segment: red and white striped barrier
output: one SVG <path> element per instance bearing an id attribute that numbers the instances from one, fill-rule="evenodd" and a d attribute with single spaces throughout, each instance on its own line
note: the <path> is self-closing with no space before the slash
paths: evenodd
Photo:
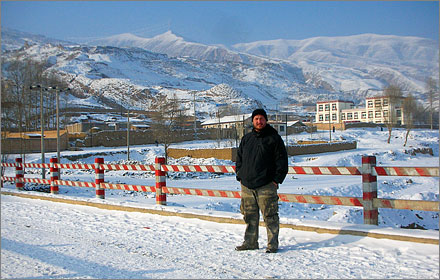
<path id="1" fill-rule="evenodd" d="M 167 194 L 163 193 L 163 188 L 166 187 L 166 174 L 163 170 L 162 172 L 162 167 L 165 162 L 165 158 L 161 157 L 156 157 L 155 160 L 155 165 L 156 185 L 156 204 L 165 205 L 166 205 L 166 195 Z"/>
<path id="2" fill-rule="evenodd" d="M 45 162 L 45 164 L 35 163 L 23 163 L 22 166 L 26 168 L 50 168 L 50 164 L 46 164 Z"/>
<path id="3" fill-rule="evenodd" d="M 373 202 L 374 206 L 378 208 L 402 209 L 410 210 L 431 211 L 439 212 L 439 202 L 437 201 L 433 201 L 411 200 L 405 200 L 383 199 L 377 198 L 373 200 Z"/>
<path id="4" fill-rule="evenodd" d="M 362 159 L 362 184 L 363 194 L 364 220 L 364 224 L 371 224 L 378 225 L 378 208 L 374 206 L 373 200 L 377 197 L 377 176 L 373 175 L 374 168 L 376 165 L 376 156 L 363 156 Z"/>
<path id="5" fill-rule="evenodd" d="M 95 182 L 96 196 L 97 198 L 104 199 L 105 197 L 105 189 L 102 188 L 100 184 L 103 183 L 104 183 L 104 171 L 105 170 L 101 169 L 101 164 L 105 163 L 103 158 L 95 158 Z"/>
<path id="6" fill-rule="evenodd" d="M 59 178 L 59 169 L 54 166 L 57 162 L 59 160 L 55 157 L 54 157 L 50 159 L 50 171 L 51 175 L 50 182 L 50 189 L 52 194 L 58 194 L 59 190 L 59 186 L 55 183 Z"/>
<path id="7" fill-rule="evenodd" d="M 22 159 L 21 158 L 17 158 L 15 159 L 16 165 L 15 167 L 16 171 L 16 189 L 18 190 L 22 190 L 24 189 L 24 185 L 22 181 L 20 179 L 24 178 L 24 172 L 23 168 Z"/>
<path id="8" fill-rule="evenodd" d="M 115 189 L 131 191 L 144 192 L 156 192 L 156 187 L 154 186 L 133 185 L 125 184 L 118 184 L 106 183 L 102 183 L 101 186 L 106 189 Z"/>
<path id="9" fill-rule="evenodd" d="M 168 172 L 199 172 L 218 173 L 235 173 L 235 166 L 228 166 L 208 165 L 162 165 L 162 170 Z"/>
<path id="10" fill-rule="evenodd" d="M 165 165 L 164 158 L 156 158 L 154 165 L 130 165 L 104 164 L 103 158 L 96 158 L 94 164 L 61 164 L 51 161 L 50 165 L 46 164 L 27 164 L 21 163 L 21 159 L 16 159 L 16 163 L 2 163 L 1 167 L 16 167 L 16 177 L 1 176 L 1 181 L 11 181 L 16 183 L 17 189 L 22 188 L 24 183 L 51 184 L 51 190 L 55 191 L 53 187 L 61 185 L 77 187 L 88 187 L 96 189 L 96 197 L 105 198 L 105 189 L 115 189 L 144 192 L 156 192 L 156 204 L 166 205 L 166 194 L 177 194 L 232 198 L 241 198 L 241 191 L 235 191 L 166 187 L 166 172 L 198 172 L 221 173 L 235 173 L 235 166 L 199 165 Z M 439 211 L 438 201 L 398 200 L 377 198 L 377 176 L 418 176 L 439 177 L 439 167 L 378 167 L 374 156 L 362 157 L 362 167 L 343 167 L 289 166 L 288 174 L 323 175 L 355 175 L 362 176 L 363 198 L 353 197 L 325 196 L 289 194 L 279 194 L 280 200 L 286 202 L 335 205 L 364 207 L 364 224 L 377 224 L 378 216 L 378 208 L 405 209 L 427 211 Z M 104 183 L 104 170 L 156 171 L 156 186 L 150 186 Z M 95 182 L 84 182 L 61 180 L 57 179 L 56 168 L 73 169 L 95 170 Z M 34 168 L 41 168 L 50 167 L 52 175 L 51 180 L 32 178 L 24 178 L 23 167 Z"/>
<path id="11" fill-rule="evenodd" d="M 377 165 L 374 169 L 375 171 L 375 175 L 382 176 L 414 176 L 435 177 L 439 177 L 439 167 L 377 167 Z"/>
<path id="12" fill-rule="evenodd" d="M 86 182 L 76 181 L 62 180 L 58 180 L 54 182 L 58 185 L 67 186 L 76 187 L 80 187 L 95 188 L 95 186 L 96 184 L 92 182 Z"/>
<path id="13" fill-rule="evenodd" d="M 16 178 L 15 177 L 1 176 L 1 180 L 4 181 L 10 181 L 15 182 L 16 180 Z"/>
<path id="14" fill-rule="evenodd" d="M 319 167 L 313 166 L 288 166 L 288 174 L 309 175 L 363 175 L 359 167 L 335 167 L 323 166 Z M 439 167 L 380 167 L 376 166 L 372 173 L 375 176 L 410 176 L 439 177 Z M 235 166 L 201 165 L 161 165 L 161 170 L 165 172 L 195 172 L 218 173 L 235 173 Z M 101 164 L 101 169 L 106 170 L 148 171 L 156 171 L 155 165 L 145 165 Z M 63 164 L 57 163 L 52 166 L 59 169 L 72 169 L 95 170 L 95 164 Z M 2 163 L 1 167 L 13 167 L 20 166 L 30 168 L 50 168 L 50 164 L 34 164 L 6 163 Z"/>
<path id="15" fill-rule="evenodd" d="M 352 197 L 330 196 L 305 195 L 289 194 L 279 194 L 280 200 L 286 202 L 302 203 L 317 204 L 335 205 L 348 206 L 358 206 L 362 207 L 363 203 L 362 198 Z"/>
<path id="16" fill-rule="evenodd" d="M 176 194 L 184 194 L 188 195 L 207 196 L 216 197 L 231 198 L 241 198 L 241 192 L 239 191 L 214 190 L 208 189 L 200 189 L 184 188 L 170 187 L 166 187 L 162 189 L 165 193 Z"/>
<path id="17" fill-rule="evenodd" d="M 2 165 L 1 163 L 2 167 L 15 167 L 19 164 L 17 163 L 2 163 Z"/>
<path id="18" fill-rule="evenodd" d="M 95 165 L 93 164 L 64 164 L 56 163 L 58 164 L 54 164 L 54 167 L 61 169 L 78 169 L 89 170 L 93 170 L 95 169 Z"/>
<path id="19" fill-rule="evenodd" d="M 105 170 L 118 170 L 137 171 L 155 171 L 155 166 L 153 165 L 124 165 L 118 164 L 120 165 L 112 164 L 101 164 L 101 168 Z"/>
<path id="20" fill-rule="evenodd" d="M 50 185 L 51 183 L 52 182 L 48 179 L 29 178 L 22 178 L 21 180 L 17 180 L 21 182 L 22 182 L 38 184 Z"/>
<path id="21" fill-rule="evenodd" d="M 311 167 L 303 166 L 305 167 L 295 166 L 290 166 L 288 169 L 288 174 L 314 175 L 361 175 L 361 174 L 360 170 L 356 167 Z"/>

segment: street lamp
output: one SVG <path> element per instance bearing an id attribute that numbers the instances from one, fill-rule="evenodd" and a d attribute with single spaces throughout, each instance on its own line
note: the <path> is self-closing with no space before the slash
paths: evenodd
<path id="1" fill-rule="evenodd" d="M 56 94 L 56 117 L 57 135 L 57 162 L 60 163 L 60 138 L 59 113 L 59 92 L 62 91 L 70 91 L 70 88 L 67 88 L 61 89 L 56 86 L 52 87 L 48 87 L 47 89 L 54 89 Z"/>
<path id="2" fill-rule="evenodd" d="M 128 109 L 127 114 L 127 161 L 131 160 L 130 159 L 130 109 Z"/>
<path id="3" fill-rule="evenodd" d="M 44 139 L 44 125 L 43 106 L 43 87 L 40 85 L 36 85 L 34 86 L 30 86 L 30 90 L 39 88 L 40 90 L 40 113 L 41 133 L 41 159 L 43 165 L 45 162 L 45 158 Z M 45 179 L 45 169 L 43 166 L 42 171 L 42 179 Z"/>
<path id="4" fill-rule="evenodd" d="M 197 129 L 196 112 L 196 91 L 191 92 L 193 93 L 193 97 L 194 97 L 193 101 L 194 117 L 194 139 L 197 140 Z"/>

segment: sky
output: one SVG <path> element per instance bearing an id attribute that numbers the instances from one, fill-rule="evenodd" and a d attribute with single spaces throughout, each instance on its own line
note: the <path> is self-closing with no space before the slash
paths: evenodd
<path id="1" fill-rule="evenodd" d="M 439 33 L 439 1 L 1 1 L 1 26 L 63 40 L 83 41 L 125 33 L 130 33 L 143 37 L 152 37 L 170 30 L 188 40 L 205 44 L 220 44 L 227 45 L 265 40 L 284 39 L 298 40 L 321 36 L 345 36 L 369 33 L 386 35 L 413 36 L 427 38 L 438 41 Z"/>

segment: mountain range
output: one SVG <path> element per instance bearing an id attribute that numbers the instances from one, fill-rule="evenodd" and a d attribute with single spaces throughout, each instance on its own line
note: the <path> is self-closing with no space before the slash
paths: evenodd
<path id="1" fill-rule="evenodd" d="M 206 45 L 190 41 L 169 31 L 151 38 L 144 38 L 129 34 L 121 34 L 84 43 L 67 42 L 9 29 L 2 29 L 2 57 L 5 62 L 19 55 L 20 59 L 32 59 L 46 62 L 48 72 L 54 73 L 66 81 L 73 81 L 70 87 L 85 89 L 82 98 L 97 96 L 109 102 L 101 106 L 120 106 L 151 111 L 160 96 L 179 99 L 182 106 L 191 116 L 195 97 L 197 114 L 208 118 L 222 104 L 230 104 L 241 112 L 263 106 L 270 109 L 292 110 L 294 104 L 311 105 L 320 100 L 331 99 L 351 100 L 358 104 L 368 97 L 380 94 L 385 86 L 392 84 L 400 86 L 405 94 L 411 93 L 422 102 L 426 101 L 425 94 L 425 85 L 427 77 L 438 77 L 438 43 L 424 38 L 369 34 L 340 37 L 319 37 L 302 40 L 275 40 L 236 44 L 229 47 L 218 45 Z M 8 76 L 7 64 L 3 63 L 2 70 L 3 76 Z"/>

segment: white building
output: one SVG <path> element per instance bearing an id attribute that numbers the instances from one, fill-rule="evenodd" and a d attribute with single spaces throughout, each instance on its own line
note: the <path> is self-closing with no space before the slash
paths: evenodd
<path id="1" fill-rule="evenodd" d="M 404 124 L 402 105 L 403 97 L 398 100 L 395 104 L 390 104 L 389 97 L 383 96 L 375 97 L 366 98 L 365 107 L 354 107 L 354 103 L 350 101 L 343 101 L 339 100 L 329 101 L 317 102 L 316 107 L 316 112 L 315 123 L 342 123 L 363 122 L 383 124 L 387 123 L 391 121 L 397 124 Z"/>
<path id="2" fill-rule="evenodd" d="M 341 122 L 341 114 L 342 110 L 350 109 L 354 108 L 354 103 L 350 101 L 335 100 L 333 101 L 327 101 L 317 102 L 316 107 L 316 114 L 315 123 L 337 123 Z"/>
<path id="3" fill-rule="evenodd" d="M 224 116 L 224 117 L 207 120 L 200 125 L 204 128 L 218 128 L 225 129 L 229 128 L 242 127 L 244 123 L 249 122 L 252 115 L 253 114 L 239 114 L 241 115 Z"/>

